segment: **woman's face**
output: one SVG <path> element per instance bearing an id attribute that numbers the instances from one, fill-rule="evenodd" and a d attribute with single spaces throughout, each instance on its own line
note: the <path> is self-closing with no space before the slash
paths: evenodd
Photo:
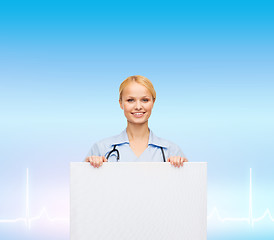
<path id="1" fill-rule="evenodd" d="M 125 110 L 124 111 L 124 114 L 128 121 L 129 122 L 138 124 L 142 124 L 148 121 L 149 118 L 151 114 L 154 103 L 153 98 L 151 94 L 146 87 L 138 83 L 134 82 L 133 82 L 123 89 L 122 96 L 122 100 L 120 99 L 119 101 L 121 109 Z"/>

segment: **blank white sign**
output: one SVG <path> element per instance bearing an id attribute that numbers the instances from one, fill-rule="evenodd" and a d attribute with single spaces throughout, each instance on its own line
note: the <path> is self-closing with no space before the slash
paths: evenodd
<path id="1" fill-rule="evenodd" d="M 103 164 L 100 168 L 94 168 L 88 163 L 71 163 L 71 185 L 70 220 L 71 240 L 168 240 L 206 240 L 207 213 L 207 163 L 184 163 L 184 167 L 178 168 L 174 167 L 168 162 L 157 163 L 155 162 L 126 162 L 114 163 L 108 162 Z"/>

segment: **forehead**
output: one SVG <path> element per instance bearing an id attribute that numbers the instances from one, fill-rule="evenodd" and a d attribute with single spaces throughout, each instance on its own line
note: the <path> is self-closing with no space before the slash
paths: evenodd
<path id="1" fill-rule="evenodd" d="M 152 96 L 152 95 L 149 91 L 144 85 L 134 82 L 131 83 L 124 88 L 123 91 L 122 95 L 125 96 Z"/>

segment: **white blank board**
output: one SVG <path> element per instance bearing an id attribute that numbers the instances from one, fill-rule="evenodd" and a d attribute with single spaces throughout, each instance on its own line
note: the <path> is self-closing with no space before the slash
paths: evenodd
<path id="1" fill-rule="evenodd" d="M 116 163 L 106 162 L 99 168 L 94 168 L 88 163 L 71 163 L 70 208 L 70 226 L 71 240 L 175 240 L 206 240 L 207 214 L 207 163 L 184 163 L 184 167 L 178 168 L 174 167 L 168 162 L 157 163 L 153 162 L 124 162 Z"/>

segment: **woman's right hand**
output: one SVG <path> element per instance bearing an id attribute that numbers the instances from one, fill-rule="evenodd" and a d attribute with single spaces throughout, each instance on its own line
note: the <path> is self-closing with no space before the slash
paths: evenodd
<path id="1" fill-rule="evenodd" d="M 105 156 L 88 156 L 90 157 L 86 157 L 85 162 L 90 162 L 91 165 L 96 168 L 97 167 L 98 169 L 101 165 L 102 167 L 103 162 L 107 162 L 107 158 L 106 160 Z"/>

